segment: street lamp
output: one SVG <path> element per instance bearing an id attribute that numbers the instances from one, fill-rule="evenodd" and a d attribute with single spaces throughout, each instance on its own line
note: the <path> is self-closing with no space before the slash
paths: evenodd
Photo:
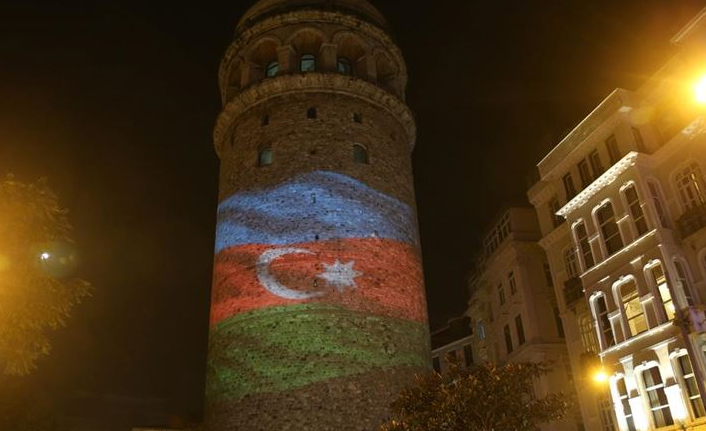
<path id="1" fill-rule="evenodd" d="M 698 81 L 694 87 L 694 97 L 696 102 L 700 104 L 706 104 L 706 76 L 702 76 Z"/>
<path id="2" fill-rule="evenodd" d="M 602 384 L 606 382 L 608 379 L 608 375 L 603 368 L 598 368 L 593 374 L 593 381 L 598 384 Z"/>

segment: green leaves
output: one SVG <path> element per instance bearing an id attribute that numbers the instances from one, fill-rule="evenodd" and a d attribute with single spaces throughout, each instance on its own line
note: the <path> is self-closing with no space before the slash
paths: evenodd
<path id="1" fill-rule="evenodd" d="M 89 282 L 69 276 L 76 260 L 71 251 L 70 227 L 66 209 L 60 207 L 57 197 L 49 188 L 44 178 L 33 184 L 20 183 L 10 175 L 0 182 L 0 365 L 6 374 L 23 375 L 32 371 L 39 356 L 49 354 L 51 345 L 45 331 L 64 326 L 70 311 L 81 299 L 89 295 L 91 288 Z"/>
<path id="2" fill-rule="evenodd" d="M 443 374 L 433 373 L 418 378 L 415 387 L 404 390 L 396 401 L 391 405 L 393 414 L 389 422 L 379 428 L 383 431 L 534 431 L 538 424 L 562 419 L 572 406 L 571 397 L 561 393 L 550 394 L 542 398 L 537 398 L 534 393 L 533 385 L 536 380 L 551 371 L 547 364 L 535 363 L 518 363 L 499 365 L 490 363 L 466 369 L 453 361 L 449 370 Z"/>

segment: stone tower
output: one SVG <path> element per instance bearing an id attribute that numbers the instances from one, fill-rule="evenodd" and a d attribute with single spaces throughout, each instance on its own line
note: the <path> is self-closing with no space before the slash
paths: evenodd
<path id="1" fill-rule="evenodd" d="M 388 34 L 385 18 L 365 0 L 262 0 L 250 9 L 237 26 L 235 37 L 222 62 L 219 76 L 223 107 L 213 135 L 221 166 L 215 265 L 211 310 L 207 389 L 207 429 L 211 431 L 325 431 L 373 431 L 386 416 L 389 403 L 414 374 L 430 366 L 426 308 L 410 158 L 415 139 L 415 123 L 404 101 L 407 74 L 401 53 Z"/>

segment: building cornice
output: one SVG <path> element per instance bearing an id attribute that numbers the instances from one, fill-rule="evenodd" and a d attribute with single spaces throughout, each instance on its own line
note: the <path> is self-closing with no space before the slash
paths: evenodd
<path id="1" fill-rule="evenodd" d="M 413 149 L 416 139 L 416 126 L 412 113 L 406 104 L 394 95 L 367 81 L 360 79 L 335 73 L 311 73 L 284 75 L 264 80 L 239 93 L 227 104 L 219 115 L 214 130 L 214 141 L 217 153 L 221 155 L 221 149 L 228 137 L 230 128 L 236 118 L 256 106 L 276 98 L 292 94 L 323 93 L 343 95 L 364 100 L 387 111 L 400 122 L 406 133 L 409 144 Z"/>

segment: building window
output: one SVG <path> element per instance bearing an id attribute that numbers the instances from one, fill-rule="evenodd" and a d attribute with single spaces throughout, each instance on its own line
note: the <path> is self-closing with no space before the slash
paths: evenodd
<path id="1" fill-rule="evenodd" d="M 632 132 L 636 145 L 638 152 L 642 152 L 642 153 L 646 152 L 646 150 L 643 137 L 639 129 L 635 127 L 631 127 Z"/>
<path id="2" fill-rule="evenodd" d="M 658 263 L 649 268 L 652 279 L 659 293 L 667 319 L 670 320 L 674 319 L 675 315 L 675 307 L 664 270 L 661 264 Z"/>
<path id="3" fill-rule="evenodd" d="M 551 270 L 550 266 L 547 262 L 543 264 L 543 269 L 547 286 L 552 287 L 554 286 Z"/>
<path id="4" fill-rule="evenodd" d="M 500 284 L 497 289 L 498 291 L 498 295 L 500 307 L 506 303 L 506 300 L 504 288 L 502 284 Z"/>
<path id="5" fill-rule="evenodd" d="M 559 338 L 565 338 L 565 334 L 563 326 L 563 323 L 560 314 L 560 312 L 558 307 L 554 307 L 553 310 L 553 315 Z"/>
<path id="6" fill-rule="evenodd" d="M 703 402 L 701 398 L 694 371 L 690 359 L 687 355 L 683 355 L 676 358 L 679 373 L 682 379 L 682 389 L 689 400 L 692 412 L 694 418 L 698 418 L 706 416 L 706 413 Z"/>
<path id="7" fill-rule="evenodd" d="M 509 213 L 505 213 L 498 224 L 495 227 L 492 232 L 487 235 L 484 242 L 484 250 L 486 255 L 491 255 L 504 240 L 508 236 L 510 231 L 509 218 Z"/>
<path id="8" fill-rule="evenodd" d="M 484 326 L 482 319 L 478 319 L 476 323 L 476 332 L 479 340 L 485 340 L 486 336 Z"/>
<path id="9" fill-rule="evenodd" d="M 579 315 L 578 320 L 579 330 L 581 337 L 582 344 L 585 352 L 598 353 L 598 345 L 596 337 L 595 327 L 593 321 L 592 317 L 587 313 Z"/>
<path id="10" fill-rule="evenodd" d="M 623 243 L 618 226 L 616 222 L 612 204 L 607 203 L 596 211 L 597 219 L 600 231 L 601 231 L 608 255 L 612 255 L 623 247 Z"/>
<path id="11" fill-rule="evenodd" d="M 626 386 L 624 377 L 621 377 L 615 381 L 616 387 L 616 391 L 618 395 L 618 402 L 622 405 L 623 409 L 623 414 L 627 423 L 628 431 L 636 431 L 636 427 L 635 425 L 633 416 L 629 402 L 629 395 Z"/>
<path id="12" fill-rule="evenodd" d="M 611 400 L 610 395 L 604 395 L 599 397 L 598 402 L 598 407 L 599 409 L 602 428 L 603 431 L 616 431 L 617 429 L 614 419 L 613 412 L 613 406 Z"/>
<path id="13" fill-rule="evenodd" d="M 272 149 L 268 148 L 260 151 L 258 155 L 258 166 L 267 166 L 272 164 L 273 158 L 273 154 Z"/>
<path id="14" fill-rule="evenodd" d="M 361 164 L 369 164 L 368 153 L 366 148 L 356 143 L 353 147 L 353 162 Z"/>
<path id="15" fill-rule="evenodd" d="M 638 237 L 644 235 L 648 230 L 646 219 L 643 211 L 640 202 L 636 189 L 634 185 L 631 185 L 623 191 L 633 223 L 637 232 Z"/>
<path id="16" fill-rule="evenodd" d="M 592 182 L 592 177 L 588 162 L 585 158 L 579 162 L 578 167 L 580 178 L 582 183 L 582 187 L 585 188 Z"/>
<path id="17" fill-rule="evenodd" d="M 434 356 L 433 359 L 433 369 L 438 373 L 442 372 L 441 371 L 441 366 L 440 359 L 438 356 Z"/>
<path id="18" fill-rule="evenodd" d="M 625 315 L 626 320 L 629 330 L 630 336 L 635 336 L 647 330 L 648 328 L 644 313 L 644 310 L 640 301 L 636 283 L 633 279 L 631 279 L 619 287 L 620 296 Z"/>
<path id="19" fill-rule="evenodd" d="M 517 315 L 515 318 L 515 324 L 517 333 L 518 341 L 518 345 L 521 345 L 525 343 L 525 337 L 523 325 L 521 315 Z"/>
<path id="20" fill-rule="evenodd" d="M 504 336 L 507 354 L 509 354 L 513 351 L 513 347 L 511 334 L 509 325 L 505 325 L 504 328 Z"/>
<path id="21" fill-rule="evenodd" d="M 571 199 L 577 194 L 576 189 L 574 185 L 573 180 L 571 173 L 567 173 L 563 178 L 563 183 L 566 195 L 567 201 Z"/>
<path id="22" fill-rule="evenodd" d="M 516 294 L 517 292 L 517 287 L 515 278 L 514 273 L 513 271 L 510 271 L 508 275 L 508 281 L 510 288 L 510 292 L 511 296 Z"/>
<path id="23" fill-rule="evenodd" d="M 560 209 L 558 198 L 555 195 L 550 201 L 548 205 L 550 215 L 550 219 L 552 220 L 553 227 L 555 228 L 561 225 L 565 221 L 561 216 L 557 214 Z"/>
<path id="24" fill-rule="evenodd" d="M 316 119 L 317 117 L 317 109 L 312 107 L 307 110 L 307 118 L 310 119 Z"/>
<path id="25" fill-rule="evenodd" d="M 354 113 L 353 116 L 353 118 L 354 122 L 358 123 L 362 123 L 362 114 L 358 113 Z"/>
<path id="26" fill-rule="evenodd" d="M 594 266 L 594 260 L 586 229 L 585 223 L 581 222 L 575 226 L 574 229 L 579 251 L 580 250 L 584 265 L 586 270 Z"/>
<path id="27" fill-rule="evenodd" d="M 270 119 L 269 115 L 265 114 L 267 115 L 263 115 L 261 119 L 261 124 L 262 126 L 266 126 L 270 124 Z"/>
<path id="28" fill-rule="evenodd" d="M 598 323 L 604 344 L 604 350 L 609 347 L 615 345 L 615 339 L 608 314 L 607 303 L 606 305 L 605 297 L 601 295 L 594 300 L 594 308 L 595 318 Z"/>
<path id="29" fill-rule="evenodd" d="M 685 296 L 688 306 L 694 306 L 696 303 L 690 282 L 685 268 L 682 262 L 678 260 L 674 260 L 674 265 L 676 270 L 677 280 L 681 285 L 682 290 Z"/>
<path id="30" fill-rule="evenodd" d="M 680 172 L 676 177 L 677 187 L 680 199 L 683 205 L 687 210 L 704 204 L 706 201 L 704 194 L 703 186 L 704 182 L 699 167 L 696 163 L 692 163 Z"/>
<path id="31" fill-rule="evenodd" d="M 469 367 L 473 365 L 473 358 L 471 346 L 468 344 L 463 346 L 464 358 L 464 362 L 466 367 Z"/>
<path id="32" fill-rule="evenodd" d="M 647 396 L 652 412 L 655 427 L 659 428 L 674 424 L 669 405 L 665 390 L 665 386 L 662 380 L 658 366 L 654 366 L 643 371 L 642 376 Z"/>
<path id="33" fill-rule="evenodd" d="M 300 72 L 311 72 L 316 70 L 316 66 L 317 61 L 315 56 L 311 54 L 305 54 L 300 57 Z"/>
<path id="34" fill-rule="evenodd" d="M 593 173 L 593 178 L 595 179 L 599 177 L 604 171 L 604 170 L 598 151 L 594 150 L 589 156 L 591 166 Z"/>
<path id="35" fill-rule="evenodd" d="M 353 69 L 351 61 L 346 58 L 342 57 L 338 57 L 337 64 L 337 69 L 338 73 L 345 75 L 352 76 L 353 74 Z"/>
<path id="36" fill-rule="evenodd" d="M 616 163 L 621 159 L 621 155 L 618 146 L 617 140 L 615 135 L 611 135 L 605 142 L 610 161 L 612 165 Z"/>
<path id="37" fill-rule="evenodd" d="M 279 63 L 276 61 L 271 61 L 266 67 L 266 72 L 265 74 L 267 78 L 271 78 L 277 75 L 279 71 Z"/>
<path id="38" fill-rule="evenodd" d="M 669 226 L 668 219 L 661 200 L 660 196 L 659 191 L 656 184 L 650 181 L 647 184 L 657 215 L 659 222 L 660 226 L 664 228 L 668 228 Z"/>
<path id="39" fill-rule="evenodd" d="M 572 247 L 567 247 L 564 252 L 564 260 L 566 273 L 568 278 L 573 278 L 578 276 L 579 272 L 575 249 Z"/>

